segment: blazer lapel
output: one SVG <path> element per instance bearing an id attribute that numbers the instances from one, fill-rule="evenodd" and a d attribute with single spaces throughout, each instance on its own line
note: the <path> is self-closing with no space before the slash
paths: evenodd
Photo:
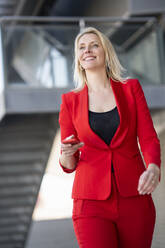
<path id="1" fill-rule="evenodd" d="M 88 91 L 88 87 L 86 83 L 80 95 L 80 112 L 81 116 L 79 120 L 79 121 L 82 120 L 82 124 L 84 128 L 83 128 L 86 133 L 87 137 L 86 137 L 93 146 L 96 146 L 101 149 L 107 149 L 112 148 L 112 149 L 120 145 L 127 133 L 128 129 L 128 114 L 127 109 L 128 111 L 127 105 L 126 98 L 120 82 L 116 82 L 111 79 L 110 80 L 110 81 L 115 98 L 117 107 L 119 114 L 120 119 L 120 123 L 114 136 L 111 141 L 110 145 L 107 145 L 102 138 L 93 131 L 90 126 L 89 121 L 89 104 Z M 78 124 L 81 125 L 81 123 Z"/>
<path id="2" fill-rule="evenodd" d="M 124 85 L 122 83 L 118 82 L 116 82 L 111 79 L 111 84 L 113 92 L 115 97 L 116 103 L 120 118 L 120 123 L 118 128 L 116 132 L 111 141 L 110 146 L 111 148 L 115 148 L 121 144 L 125 137 L 128 131 L 129 123 L 129 113 L 128 104 L 124 89 L 123 90 Z"/>

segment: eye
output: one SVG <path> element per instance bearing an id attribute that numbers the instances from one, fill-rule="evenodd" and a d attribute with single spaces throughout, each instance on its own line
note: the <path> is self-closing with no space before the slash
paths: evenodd
<path id="1" fill-rule="evenodd" d="M 98 44 L 94 44 L 93 46 L 98 47 Z"/>
<path id="2" fill-rule="evenodd" d="M 83 47 L 78 48 L 81 50 L 85 48 Z"/>

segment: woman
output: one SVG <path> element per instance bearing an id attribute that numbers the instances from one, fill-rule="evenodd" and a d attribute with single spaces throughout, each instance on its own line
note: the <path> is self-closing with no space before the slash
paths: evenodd
<path id="1" fill-rule="evenodd" d="M 62 102 L 60 111 L 59 120 L 61 131 L 61 152 L 59 160 L 61 166 L 64 171 L 68 173 L 75 171 L 75 175 L 72 192 L 73 204 L 73 224 L 79 247 L 84 248 L 149 248 L 151 245 L 155 222 L 155 208 L 150 194 L 155 190 L 159 182 L 160 176 L 160 143 L 154 128 L 150 114 L 144 95 L 143 91 L 138 80 L 125 78 L 121 77 L 123 69 L 108 38 L 98 30 L 90 26 L 79 33 L 75 40 L 75 66 L 74 79 L 79 82 L 79 86 L 75 89 L 62 95 Z M 72 145 L 70 138 L 76 138 L 78 143 Z M 138 141 L 143 155 L 143 160 L 139 149 Z"/>

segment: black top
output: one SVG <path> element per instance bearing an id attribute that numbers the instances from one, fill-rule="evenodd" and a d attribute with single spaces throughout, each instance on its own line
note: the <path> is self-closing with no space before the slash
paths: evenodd
<path id="1" fill-rule="evenodd" d="M 103 112 L 94 112 L 89 110 L 89 123 L 92 130 L 103 139 L 106 144 L 109 145 L 117 129 L 120 122 L 120 120 L 117 107 L 115 107 L 115 108 L 109 111 Z M 112 167 L 112 172 L 113 170 L 113 165 Z"/>

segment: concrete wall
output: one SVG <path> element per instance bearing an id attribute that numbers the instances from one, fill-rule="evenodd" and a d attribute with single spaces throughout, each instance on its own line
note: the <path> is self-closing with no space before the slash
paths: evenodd
<path id="1" fill-rule="evenodd" d="M 96 1 L 91 1 L 91 3 L 85 14 L 85 16 L 106 16 L 110 17 L 117 16 L 121 16 L 126 15 L 128 8 L 128 6 L 129 0 L 118 0 L 114 1 L 106 0 L 94 0 Z"/>
<path id="2" fill-rule="evenodd" d="M 130 5 L 130 13 L 133 14 L 149 14 L 160 13 L 164 11 L 165 11 L 165 1 L 163 0 L 144 0 L 146 1 L 142 0 L 130 0 L 129 7 Z"/>
<path id="3" fill-rule="evenodd" d="M 109 17 L 118 16 L 136 15 L 149 14 L 162 13 L 165 9 L 165 1 L 163 0 L 121 0 L 123 1 L 119 0 L 114 1 L 110 0 L 95 0 L 97 1 L 92 1 L 86 11 L 85 16 L 111 16 Z"/>

